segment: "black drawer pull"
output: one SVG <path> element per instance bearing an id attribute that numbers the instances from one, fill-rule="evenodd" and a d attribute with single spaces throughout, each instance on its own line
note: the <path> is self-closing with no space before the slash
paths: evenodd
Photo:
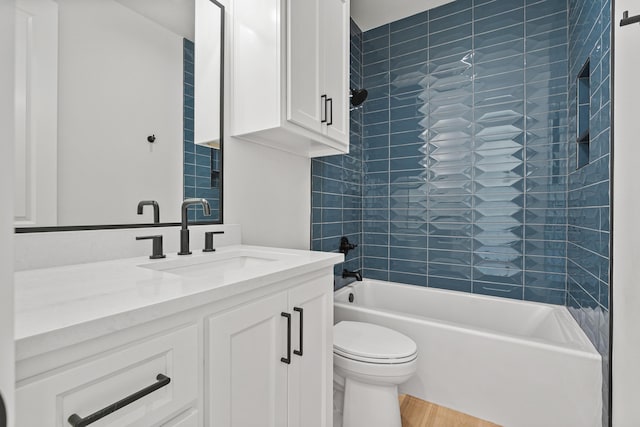
<path id="1" fill-rule="evenodd" d="M 299 350 L 294 350 L 293 353 L 299 356 L 303 356 L 303 322 L 304 324 L 303 317 L 303 309 L 299 307 L 294 307 L 293 309 L 294 311 L 299 312 L 300 319 L 299 340 L 299 346 L 300 346 Z"/>
<path id="2" fill-rule="evenodd" d="M 120 409 L 165 386 L 169 384 L 172 379 L 162 374 L 158 374 L 156 378 L 157 382 L 147 387 L 128 396 L 123 399 L 108 406 L 84 418 L 81 417 L 75 413 L 69 416 L 68 421 L 73 427 L 83 427 L 91 424 Z"/>
<path id="3" fill-rule="evenodd" d="M 327 101 L 330 105 L 329 112 L 329 119 L 327 123 L 327 126 L 333 125 L 333 102 L 332 98 L 328 98 Z"/>
<path id="4" fill-rule="evenodd" d="M 282 357 L 280 361 L 286 364 L 290 364 L 291 362 L 291 314 L 289 313 L 283 312 L 282 311 L 281 316 L 287 318 L 287 357 Z"/>

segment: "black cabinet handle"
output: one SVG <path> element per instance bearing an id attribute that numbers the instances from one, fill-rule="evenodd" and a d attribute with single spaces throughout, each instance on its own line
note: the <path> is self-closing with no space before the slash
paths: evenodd
<path id="1" fill-rule="evenodd" d="M 303 309 L 299 307 L 294 307 L 293 310 L 297 312 L 299 312 L 300 321 L 299 338 L 299 346 L 300 346 L 299 350 L 294 350 L 293 353 L 299 356 L 303 356 L 303 323 L 304 325 L 303 316 Z"/>
<path id="2" fill-rule="evenodd" d="M 282 311 L 281 316 L 287 318 L 287 357 L 282 357 L 280 361 L 286 364 L 290 364 L 291 362 L 291 314 L 289 313 L 283 312 Z"/>
<path id="3" fill-rule="evenodd" d="M 156 378 L 157 382 L 147 387 L 128 396 L 123 399 L 108 406 L 88 416 L 83 418 L 76 414 L 75 413 L 68 417 L 68 422 L 74 427 L 82 427 L 87 426 L 124 407 L 165 386 L 169 384 L 172 379 L 162 374 L 158 374 Z"/>
<path id="4" fill-rule="evenodd" d="M 322 111 L 321 114 L 321 123 L 326 123 L 327 121 L 327 95 L 322 95 L 321 98 L 322 105 L 321 107 Z"/>
<path id="5" fill-rule="evenodd" d="M 327 126 L 329 126 L 333 124 L 333 103 L 332 98 L 328 98 L 326 103 L 330 103 L 329 114 L 330 114 L 329 117 L 330 117 L 328 123 L 327 121 Z"/>

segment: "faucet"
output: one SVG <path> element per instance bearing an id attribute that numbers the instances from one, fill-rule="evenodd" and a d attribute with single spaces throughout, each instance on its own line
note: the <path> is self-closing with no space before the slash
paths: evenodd
<path id="1" fill-rule="evenodd" d="M 154 223 L 156 224 L 160 222 L 159 219 L 159 205 L 157 201 L 153 200 L 143 200 L 138 203 L 137 210 L 137 214 L 142 216 L 143 212 L 143 207 L 147 205 L 153 206 L 154 216 Z"/>
<path id="2" fill-rule="evenodd" d="M 182 217 L 180 235 L 180 250 L 177 255 L 189 255 L 192 253 L 189 248 L 189 234 L 187 216 L 188 207 L 192 205 L 202 205 L 204 212 L 205 216 L 210 216 L 211 214 L 210 206 L 207 200 L 203 198 L 191 198 L 183 201 L 181 209 L 182 211 Z"/>
<path id="3" fill-rule="evenodd" d="M 357 282 L 358 281 L 362 281 L 363 280 L 361 272 L 361 270 L 352 271 L 346 270 L 348 269 L 343 269 L 342 276 L 342 278 L 355 278 Z"/>

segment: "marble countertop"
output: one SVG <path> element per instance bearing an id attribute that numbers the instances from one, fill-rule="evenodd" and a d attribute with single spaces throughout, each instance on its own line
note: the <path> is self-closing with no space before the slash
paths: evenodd
<path id="1" fill-rule="evenodd" d="M 167 259 L 151 260 L 147 257 L 131 258 L 17 272 L 15 276 L 15 322 L 16 360 L 20 360 L 153 320 L 256 289 L 262 286 L 310 272 L 342 262 L 344 258 L 342 254 L 247 246 L 226 246 L 213 253 L 194 252 L 189 258 L 167 253 Z M 269 262 L 239 268 L 212 270 L 206 276 L 190 277 L 173 272 L 151 269 L 182 262 L 187 259 L 189 263 L 221 259 L 244 254 L 269 258 Z"/>

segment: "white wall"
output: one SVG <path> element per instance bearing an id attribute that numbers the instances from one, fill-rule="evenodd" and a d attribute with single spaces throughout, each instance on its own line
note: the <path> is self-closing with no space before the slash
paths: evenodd
<path id="1" fill-rule="evenodd" d="M 14 28 L 15 16 L 13 0 L 0 0 L 0 50 L 3 56 L 0 66 L 0 201 L 0 268 L 0 392 L 3 396 L 9 411 L 8 427 L 13 426 L 14 384 L 13 291 L 13 177 L 14 79 Z"/>
<path id="2" fill-rule="evenodd" d="M 224 147 L 224 222 L 242 224 L 243 244 L 270 246 L 300 249 L 310 249 L 310 212 L 311 206 L 310 159 L 233 138 L 227 138 Z"/>
<path id="3" fill-rule="evenodd" d="M 614 111 L 613 174 L 613 248 L 612 267 L 613 359 L 613 374 L 612 383 L 613 397 L 612 414 L 614 427 L 636 427 L 640 422 L 639 388 L 640 378 L 640 271 L 638 264 L 640 257 L 640 228 L 637 223 L 640 212 L 640 194 L 637 175 L 640 156 L 640 145 L 638 141 L 639 126 L 637 102 L 640 97 L 640 87 L 637 76 L 640 65 L 640 58 L 637 54 L 637 47 L 640 40 L 640 28 L 638 24 L 622 27 L 618 25 L 623 11 L 628 10 L 631 17 L 640 13 L 640 4 L 635 0 L 616 0 L 615 13 Z"/>
<path id="4" fill-rule="evenodd" d="M 182 38 L 112 0 L 59 0 L 59 154 L 59 225 L 104 224 L 141 222 L 141 217 L 136 215 L 137 202 L 143 199 L 157 199 L 161 208 L 161 222 L 178 221 L 183 191 L 183 152 L 182 121 L 183 113 Z M 155 144 L 149 144 L 146 139 L 153 134 L 157 137 Z M 152 218 L 149 210 L 146 221 Z"/>

